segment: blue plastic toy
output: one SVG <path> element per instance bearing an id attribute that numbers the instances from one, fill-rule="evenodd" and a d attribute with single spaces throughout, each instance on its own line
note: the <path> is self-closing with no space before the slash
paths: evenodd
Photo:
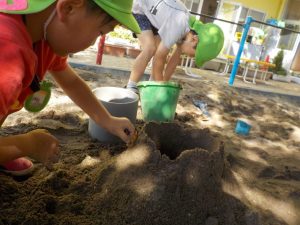
<path id="1" fill-rule="evenodd" d="M 235 131 L 237 134 L 244 135 L 248 135 L 250 131 L 251 127 L 251 125 L 250 125 L 244 121 L 240 120 L 237 120 Z"/>

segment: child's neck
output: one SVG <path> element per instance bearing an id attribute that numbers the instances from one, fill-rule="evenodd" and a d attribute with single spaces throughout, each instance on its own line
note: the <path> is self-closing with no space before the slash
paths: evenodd
<path id="1" fill-rule="evenodd" d="M 45 21 L 47 20 L 53 10 L 55 6 L 56 5 L 53 5 L 40 12 L 32 14 L 28 14 L 24 16 L 26 16 L 26 27 L 28 32 L 32 39 L 33 44 L 34 43 L 39 41 L 43 39 L 44 35 L 44 31 L 43 29 Z"/>

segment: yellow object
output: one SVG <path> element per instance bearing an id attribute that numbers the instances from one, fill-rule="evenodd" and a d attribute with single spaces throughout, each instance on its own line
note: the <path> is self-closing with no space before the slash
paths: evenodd
<path id="1" fill-rule="evenodd" d="M 235 39 L 238 41 L 240 41 L 242 36 L 242 33 L 240 32 L 236 32 L 235 35 Z"/>

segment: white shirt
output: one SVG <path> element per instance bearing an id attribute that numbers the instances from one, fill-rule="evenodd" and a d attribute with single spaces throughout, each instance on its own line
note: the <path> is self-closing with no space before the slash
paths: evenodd
<path id="1" fill-rule="evenodd" d="M 188 21 L 190 16 L 188 10 L 183 3 L 179 0 L 134 0 L 133 7 L 133 13 L 138 14 L 145 14 L 153 26 L 157 28 L 161 39 L 164 46 L 170 49 L 176 43 L 181 41 L 190 30 Z"/>

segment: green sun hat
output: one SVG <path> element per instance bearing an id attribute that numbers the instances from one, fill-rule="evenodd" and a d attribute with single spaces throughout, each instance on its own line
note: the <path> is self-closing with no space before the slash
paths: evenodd
<path id="1" fill-rule="evenodd" d="M 123 25 L 129 29 L 136 33 L 140 33 L 141 32 L 138 24 L 132 14 L 132 8 L 133 0 L 92 0 L 107 13 Z M 8 13 L 13 14 L 29 14 L 39 12 L 45 9 L 55 2 L 56 0 L 5 0 L 0 2 L 0 12 Z"/>
<path id="2" fill-rule="evenodd" d="M 198 38 L 199 40 L 196 49 L 195 60 L 196 66 L 200 67 L 206 62 L 215 58 L 216 58 L 222 49 L 224 44 L 224 34 L 221 28 L 217 25 L 212 23 L 208 23 L 204 24 L 193 16 L 191 16 L 189 22 L 190 28 L 194 30 L 198 34 Z"/>

